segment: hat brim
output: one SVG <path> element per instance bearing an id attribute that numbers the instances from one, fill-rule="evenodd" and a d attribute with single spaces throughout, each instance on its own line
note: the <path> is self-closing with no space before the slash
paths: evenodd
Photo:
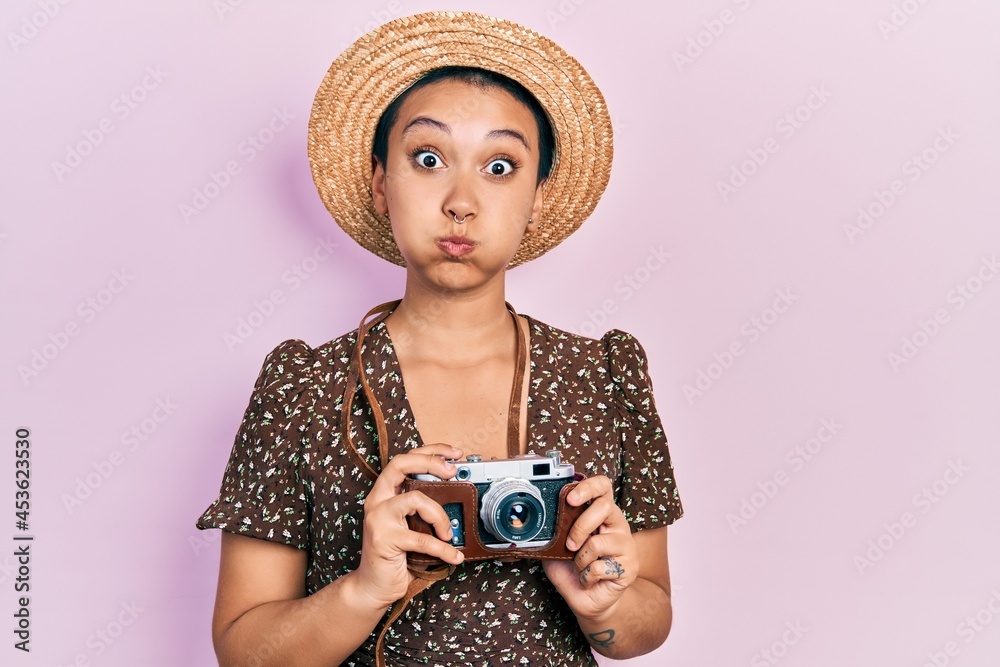
<path id="1" fill-rule="evenodd" d="M 371 159 L 376 124 L 389 104 L 428 71 L 445 66 L 469 66 L 495 71 L 519 82 L 536 97 L 550 119 L 557 144 L 552 171 L 543 188 L 543 206 L 539 230 L 524 237 L 508 269 L 536 258 L 559 244 L 590 216 L 608 183 L 613 155 L 612 123 L 601 92 L 579 62 L 546 37 L 507 20 L 469 12 L 430 12 L 396 19 L 361 37 L 333 62 L 316 94 L 308 126 L 308 152 L 314 181 L 321 198 L 336 222 L 363 247 L 394 264 L 406 266 L 393 237 L 389 219 L 375 211 L 371 188 L 373 173 Z"/>

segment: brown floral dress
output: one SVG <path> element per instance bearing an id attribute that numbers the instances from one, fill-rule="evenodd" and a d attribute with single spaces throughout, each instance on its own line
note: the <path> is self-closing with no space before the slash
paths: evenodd
<path id="1" fill-rule="evenodd" d="M 359 566 L 364 500 L 372 483 L 357 469 L 340 438 L 341 407 L 350 356 L 357 336 L 357 329 L 314 349 L 297 339 L 283 342 L 266 357 L 234 444 L 219 495 L 198 520 L 197 525 L 291 545 L 309 552 L 305 589 L 309 595 Z M 540 453 L 555 447 L 587 477 L 602 474 L 613 481 L 617 503 L 635 531 L 668 525 L 683 515 L 662 423 L 656 411 L 645 352 L 635 337 L 615 328 L 597 340 L 566 332 L 522 314 L 530 326 L 530 388 L 528 394 L 528 450 Z M 544 574 L 539 561 L 461 563 L 452 575 L 418 595 L 388 631 L 385 656 L 389 665 L 596 665 L 591 650 L 570 609 Z M 367 379 L 384 412 L 390 455 L 422 445 L 407 399 L 394 350 L 384 322 L 379 322 L 367 335 L 362 356 Z M 362 393 L 357 396 L 352 416 L 352 439 L 374 468 L 379 466 L 373 417 Z M 343 664 L 374 665 L 375 633 Z"/>

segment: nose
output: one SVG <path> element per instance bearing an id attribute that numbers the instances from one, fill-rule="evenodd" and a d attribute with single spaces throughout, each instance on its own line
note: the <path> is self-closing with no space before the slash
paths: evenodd
<path id="1" fill-rule="evenodd" d="M 458 172 L 451 181 L 449 190 L 444 200 L 442 209 L 445 215 L 455 223 L 462 224 L 473 218 L 478 210 L 478 203 L 474 186 L 475 175 L 464 175 Z"/>
<path id="2" fill-rule="evenodd" d="M 475 215 L 467 212 L 463 215 L 459 215 L 458 213 L 451 209 L 449 209 L 449 213 L 455 223 L 460 224 L 464 223 L 468 220 L 470 216 Z"/>

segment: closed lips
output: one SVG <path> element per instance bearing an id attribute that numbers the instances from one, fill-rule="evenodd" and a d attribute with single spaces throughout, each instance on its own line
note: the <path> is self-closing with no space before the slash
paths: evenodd
<path id="1" fill-rule="evenodd" d="M 472 251 L 475 247 L 476 243 L 465 237 L 455 236 L 438 239 L 438 245 L 449 254 L 455 256 L 465 254 Z"/>
<path id="2" fill-rule="evenodd" d="M 450 236 L 439 239 L 439 242 L 455 244 L 468 245 L 475 245 L 475 242 L 468 238 L 463 236 Z"/>

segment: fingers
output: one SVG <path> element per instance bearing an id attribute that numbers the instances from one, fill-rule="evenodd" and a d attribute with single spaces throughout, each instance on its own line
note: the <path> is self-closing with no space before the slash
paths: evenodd
<path id="1" fill-rule="evenodd" d="M 397 553 L 418 552 L 433 556 L 450 563 L 459 564 L 464 558 L 463 553 L 448 543 L 452 536 L 450 521 L 440 504 L 418 491 L 412 491 L 394 497 L 375 508 L 369 517 L 369 522 L 375 530 L 371 531 L 373 546 L 378 551 L 385 549 Z M 409 530 L 406 525 L 405 516 L 417 515 L 434 529 L 435 536 Z"/>
<path id="2" fill-rule="evenodd" d="M 409 476 L 419 474 L 430 474 L 447 480 L 455 475 L 457 468 L 445 459 L 459 459 L 463 454 L 463 450 L 446 444 L 436 443 L 411 450 L 396 456 L 385 466 L 365 500 L 366 530 L 370 546 L 383 557 L 390 558 L 406 552 L 420 552 L 454 564 L 461 563 L 465 555 L 448 543 L 452 536 L 449 518 L 439 503 L 417 490 L 401 494 L 403 481 Z M 432 528 L 434 535 L 408 530 L 406 516 L 417 515 Z"/>
<path id="3" fill-rule="evenodd" d="M 613 494 L 613 488 L 610 479 L 603 475 L 599 475 L 585 479 L 579 482 L 572 492 L 568 494 L 567 499 L 570 505 L 578 506 L 601 496 L 606 496 L 611 497 Z"/>
<path id="4" fill-rule="evenodd" d="M 385 466 L 368 495 L 367 502 L 381 503 L 400 493 L 403 482 L 407 476 L 419 474 L 431 474 L 443 479 L 449 479 L 454 476 L 457 470 L 453 464 L 447 462 L 445 458 L 460 458 L 463 450 L 447 445 L 436 444 L 415 449 L 396 456 Z"/>
<path id="5" fill-rule="evenodd" d="M 566 545 L 571 550 L 577 550 L 598 528 L 602 533 L 610 531 L 631 532 L 623 514 L 613 500 L 613 488 L 609 479 L 603 475 L 583 480 L 567 497 L 569 505 L 578 506 L 590 501 L 590 505 L 578 518 L 568 533 Z"/>
<path id="6" fill-rule="evenodd" d="M 448 543 L 452 536 L 450 520 L 440 504 L 420 491 L 413 491 L 396 497 L 392 502 L 407 516 L 416 514 L 433 528 L 437 538 L 431 535 L 408 530 L 400 543 L 402 550 L 409 552 L 418 552 L 437 557 L 450 563 L 459 564 L 464 558 L 464 554 Z"/>
<path id="7" fill-rule="evenodd" d="M 435 443 L 433 444 L 427 444 L 421 447 L 408 450 L 407 453 L 417 453 L 432 454 L 444 457 L 450 459 L 460 459 L 464 453 L 463 449 L 444 443 Z"/>
<path id="8" fill-rule="evenodd" d="M 627 572 L 626 567 L 619 558 L 611 556 L 605 556 L 590 563 L 581 571 L 579 576 L 582 585 L 588 588 L 603 580 L 621 580 L 630 581 L 635 579 L 631 572 Z"/>
<path id="9" fill-rule="evenodd" d="M 637 578 L 639 569 L 638 551 L 633 537 L 630 532 L 621 533 L 616 531 L 609 531 L 590 536 L 578 551 L 574 559 L 574 564 L 579 574 L 581 586 L 588 588 L 602 581 L 616 581 L 626 588 Z"/>
<path id="10" fill-rule="evenodd" d="M 614 502 L 612 482 L 605 476 L 596 476 L 582 481 L 567 497 L 567 502 L 575 507 L 590 502 L 586 510 L 576 520 L 567 535 L 567 548 L 577 551 L 574 560 L 582 586 L 588 588 L 600 581 L 608 580 L 621 581 L 627 586 L 637 575 L 637 554 L 630 527 L 621 510 Z"/>
<path id="11" fill-rule="evenodd" d="M 633 540 L 630 533 L 608 532 L 603 532 L 588 537 L 577 551 L 574 558 L 577 568 L 581 570 L 590 563 L 602 557 L 610 555 L 624 556 Z"/>
<path id="12" fill-rule="evenodd" d="M 364 526 L 360 564 L 358 568 L 359 581 L 366 582 L 370 590 L 383 591 L 377 599 L 381 602 L 385 600 L 394 601 L 402 597 L 412 580 L 406 564 L 406 554 L 412 552 L 425 554 L 456 566 L 464 560 L 464 554 L 449 543 L 452 536 L 449 518 L 441 505 L 426 495 L 416 491 L 402 493 L 403 482 L 410 475 L 429 474 L 448 480 L 456 474 L 457 468 L 445 459 L 460 459 L 464 452 L 460 449 L 443 443 L 434 443 L 397 455 L 385 466 L 366 497 L 364 504 Z M 410 530 L 406 517 L 414 515 L 430 525 L 433 535 Z"/>

